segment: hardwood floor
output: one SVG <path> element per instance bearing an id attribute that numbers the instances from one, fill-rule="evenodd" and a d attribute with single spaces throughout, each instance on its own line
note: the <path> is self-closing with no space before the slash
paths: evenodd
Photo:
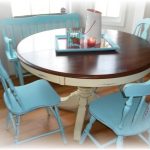
<path id="1" fill-rule="evenodd" d="M 65 131 L 68 142 L 68 144 L 64 145 L 62 141 L 59 133 L 55 134 L 45 137 L 23 144 L 19 145 L 15 145 L 13 142 L 13 132 L 11 127 L 7 131 L 5 124 L 5 120 L 7 115 L 7 111 L 3 102 L 2 96 L 3 90 L 1 84 L 0 85 L 0 148 L 54 148 L 96 148 L 94 144 L 90 141 L 87 139 L 85 143 L 81 145 L 76 141 L 73 140 L 73 132 L 76 114 L 75 112 L 72 112 L 64 110 L 60 110 L 60 112 L 61 118 L 65 128 Z M 40 109 L 38 110 L 30 113 L 26 115 L 21 118 L 21 134 L 20 138 L 22 139 L 35 135 L 46 132 L 49 130 L 57 128 L 57 124 L 53 116 L 48 117 L 46 112 L 45 109 Z M 100 123 L 96 122 L 93 127 L 91 132 L 93 132 L 97 138 L 101 140 L 102 144 L 103 143 L 116 136 L 115 135 L 111 130 L 110 130 Z M 125 147 L 128 148 L 148 148 L 146 144 L 141 141 L 137 136 L 129 137 L 125 139 Z M 74 87 L 57 85 L 52 83 L 52 85 L 56 91 L 57 91 L 60 96 L 65 96 L 72 92 L 76 90 L 76 88 Z M 111 92 L 119 90 L 118 89 L 118 87 L 109 87 L 105 88 L 98 88 L 96 93 L 100 96 L 107 94 Z M 33 76 L 31 77 L 26 77 L 25 79 L 25 83 L 28 83 L 39 78 Z M 13 77 L 13 82 L 14 80 L 15 85 L 18 85 L 18 80 Z M 150 79 L 150 73 L 145 79 L 145 80 Z M 110 148 L 115 148 L 113 144 Z"/>

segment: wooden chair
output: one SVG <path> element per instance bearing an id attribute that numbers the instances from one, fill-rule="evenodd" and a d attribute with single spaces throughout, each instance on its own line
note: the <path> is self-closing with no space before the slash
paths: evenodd
<path id="1" fill-rule="evenodd" d="M 143 141 L 149 145 L 150 145 L 150 108 L 149 104 L 145 101 L 147 96 L 150 95 L 150 81 L 146 81 L 148 82 L 140 83 L 132 83 L 125 85 L 123 89 L 123 93 L 119 92 L 113 93 L 97 99 L 90 103 L 89 106 L 89 112 L 91 115 L 90 120 L 83 132 L 80 143 L 82 144 L 85 140 L 87 136 L 99 147 L 103 148 L 110 145 L 111 144 L 116 143 L 118 148 L 124 147 L 123 146 L 123 140 L 124 138 L 129 136 L 138 135 Z M 117 135 L 117 138 L 113 139 L 110 141 L 102 145 L 98 140 L 96 140 L 90 132 L 90 130 L 93 124 L 96 120 L 107 126 L 109 128 Z M 149 139 L 145 138 L 142 133 L 146 131 L 148 131 Z"/>
<path id="2" fill-rule="evenodd" d="M 0 28 L 3 36 L 5 47 L 5 51 L 8 61 L 12 62 L 14 65 L 15 72 L 17 77 L 19 77 L 20 84 L 22 85 L 24 84 L 24 80 L 23 79 L 24 75 L 18 58 L 16 52 L 17 46 L 20 41 L 24 38 L 33 34 L 44 31 L 53 29 L 64 28 L 79 28 L 80 26 L 80 21 L 79 14 L 75 13 L 72 13 L 68 14 L 63 14 L 49 15 L 51 14 L 45 15 L 26 16 L 14 18 L 8 18 L 0 20 Z"/>
<path id="3" fill-rule="evenodd" d="M 145 18 L 143 19 L 142 19 L 137 22 L 133 31 L 133 34 L 139 37 L 140 38 L 141 38 L 149 42 L 150 42 L 150 18 Z M 138 82 L 144 82 L 144 79 L 143 78 L 137 81 Z M 120 85 L 119 87 L 121 91 L 123 86 L 123 85 Z"/>
<path id="4" fill-rule="evenodd" d="M 8 110 L 7 126 L 10 122 L 11 123 L 15 132 L 15 143 L 21 143 L 36 139 L 45 136 L 55 133 L 60 132 L 64 143 L 66 143 L 66 138 L 65 138 L 63 126 L 59 115 L 57 106 L 60 104 L 60 98 L 53 88 L 51 86 L 46 80 L 38 80 L 28 84 L 20 86 L 14 87 L 13 83 L 9 77 L 1 62 L 0 60 L 0 77 L 4 90 L 4 101 Z M 45 108 L 52 111 L 58 123 L 59 128 L 55 130 L 47 132 L 37 136 L 31 137 L 27 139 L 20 141 L 19 140 L 19 135 L 20 117 L 32 111 L 39 109 L 40 108 Z"/>
<path id="5" fill-rule="evenodd" d="M 150 42 L 150 18 L 146 18 L 142 19 L 137 22 L 133 31 L 133 34 L 149 42 Z M 139 82 L 144 82 L 144 78 L 143 78 L 138 81 Z"/>
<path id="6" fill-rule="evenodd" d="M 141 20 L 137 22 L 137 23 L 133 32 L 133 34 L 139 37 L 148 41 L 149 43 L 150 41 L 150 18 L 145 18 Z"/>

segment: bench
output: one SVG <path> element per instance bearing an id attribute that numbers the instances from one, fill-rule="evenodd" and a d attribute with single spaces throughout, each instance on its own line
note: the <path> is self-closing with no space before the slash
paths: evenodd
<path id="1" fill-rule="evenodd" d="M 7 58 L 9 61 L 14 63 L 14 66 L 16 74 L 19 78 L 20 84 L 24 84 L 22 69 L 20 65 L 20 63 L 17 57 L 16 50 L 17 46 L 20 41 L 26 37 L 36 33 L 48 30 L 62 28 L 79 28 L 80 26 L 80 19 L 79 14 L 75 13 L 70 13 L 68 14 L 53 14 L 43 15 L 29 16 L 13 18 L 8 18 L 0 20 L 0 28 L 3 36 L 5 47 L 5 51 Z"/>

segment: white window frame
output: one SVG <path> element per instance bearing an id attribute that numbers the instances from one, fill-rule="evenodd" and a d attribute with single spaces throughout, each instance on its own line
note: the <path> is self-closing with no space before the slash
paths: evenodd
<path id="1" fill-rule="evenodd" d="M 125 22 L 126 13 L 127 7 L 127 2 L 126 2 L 123 0 L 121 2 L 120 14 L 119 17 L 114 17 L 102 16 L 102 25 L 105 26 L 112 26 L 117 27 L 115 26 L 122 27 L 123 27 Z M 73 1 L 69 0 L 68 0 L 68 4 L 66 5 L 66 9 L 68 13 L 71 8 L 68 7 L 72 7 L 74 6 L 70 3 L 73 3 L 75 1 L 76 3 L 76 0 Z M 88 2 L 90 5 L 90 7 L 94 9 L 95 7 L 95 5 L 94 0 L 93 1 L 92 3 L 92 1 Z M 54 14 L 53 11 L 52 13 L 50 9 L 49 10 L 48 14 Z M 32 14 L 32 11 L 29 12 L 31 13 L 26 15 L 34 15 L 36 14 Z M 89 5 L 85 6 L 89 8 Z M 83 5 L 83 9 L 85 9 L 84 7 Z M 22 0 L 18 0 L 20 1 Z M 50 6 L 48 7 L 50 8 Z M 82 15 L 84 15 L 83 13 Z M 16 14 L 15 16 L 17 16 Z M 87 3 L 87 0 L 86 1 Z"/>
<path id="2" fill-rule="evenodd" d="M 16 8 L 15 7 L 16 7 L 14 3 L 14 7 L 13 6 L 13 2 L 14 1 L 10 0 L 10 3 L 12 11 L 12 16 L 14 17 L 29 16 L 35 15 L 48 14 L 59 14 L 61 13 L 61 9 L 57 12 L 54 11 L 53 13 L 53 9 L 50 9 L 54 7 L 52 7 L 53 1 L 51 0 L 46 0 L 46 3 L 48 3 L 46 10 L 40 12 L 39 10 L 39 13 L 37 8 L 37 10 L 32 7 L 32 1 L 28 0 L 24 0 L 23 3 L 24 1 L 26 5 L 25 9 L 26 7 L 25 11 L 22 11 L 23 8 L 24 10 L 24 8 L 21 3 L 22 3 L 21 0 L 15 0 L 15 4 L 16 3 L 18 2 L 21 6 L 21 9 L 18 11 L 20 11 L 20 15 L 19 13 L 15 11 Z M 63 0 L 67 2 L 66 3 L 65 7 L 66 11 L 69 9 L 69 2 L 68 4 L 67 0 Z M 39 0 L 33 0 L 35 2 Z M 17 8 L 19 6 L 18 4 Z M 60 1 L 62 0 L 58 0 Z M 13 11 L 14 10 L 14 13 Z"/>
<path id="3" fill-rule="evenodd" d="M 123 1 L 122 0 L 121 4 L 119 17 L 112 17 L 106 16 L 102 16 L 102 25 L 107 26 L 116 26 L 123 27 L 125 22 L 125 20 L 127 9 L 127 3 L 126 3 Z M 96 6 L 92 7 L 95 8 L 95 7 Z"/>

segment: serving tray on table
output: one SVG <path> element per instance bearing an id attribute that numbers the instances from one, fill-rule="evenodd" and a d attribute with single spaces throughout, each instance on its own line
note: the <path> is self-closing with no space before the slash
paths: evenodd
<path id="1" fill-rule="evenodd" d="M 56 42 L 55 45 L 55 49 L 57 53 L 80 52 L 100 52 L 98 51 L 107 52 L 113 52 L 111 51 L 119 52 L 119 46 L 113 41 L 109 35 L 105 33 L 106 34 L 102 34 L 101 39 L 101 43 L 99 44 L 97 44 L 93 47 L 89 47 L 87 46 L 87 42 L 85 40 L 83 35 L 81 39 L 80 38 L 80 42 L 79 39 L 72 40 L 71 44 L 70 45 L 70 40 L 68 44 L 68 39 L 67 35 L 56 35 L 55 42 Z"/>

